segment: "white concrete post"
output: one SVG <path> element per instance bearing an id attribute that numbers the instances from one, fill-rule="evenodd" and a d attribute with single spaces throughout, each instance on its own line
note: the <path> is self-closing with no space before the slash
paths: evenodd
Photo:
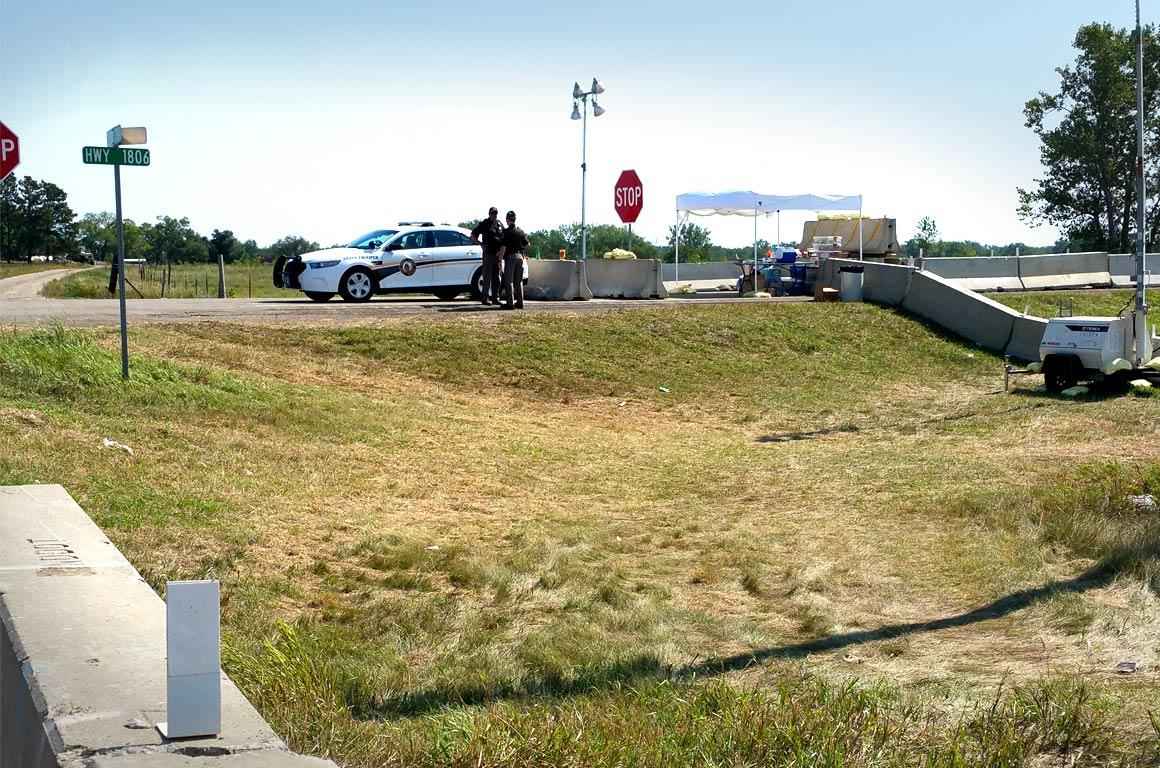
<path id="1" fill-rule="evenodd" d="M 163 736 L 170 739 L 218 735 L 221 729 L 220 610 L 220 589 L 218 581 L 175 581 L 167 583 L 166 605 L 167 621 L 166 637 L 167 655 L 167 721 L 156 726 Z"/>

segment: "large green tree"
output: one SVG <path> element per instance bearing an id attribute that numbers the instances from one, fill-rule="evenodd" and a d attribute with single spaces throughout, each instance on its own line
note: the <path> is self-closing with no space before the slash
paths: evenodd
<path id="1" fill-rule="evenodd" d="M 1135 33 L 1106 24 L 1089 24 L 1080 28 L 1073 42 L 1078 56 L 1073 64 L 1057 69 L 1060 83 L 1057 93 L 1042 92 L 1025 104 L 1026 125 L 1039 136 L 1044 174 L 1031 189 L 1019 189 L 1021 218 L 1030 223 L 1056 225 L 1075 247 L 1129 252 L 1134 236 L 1136 128 L 1135 67 Z M 1144 171 L 1153 190 L 1160 179 L 1160 124 L 1155 115 L 1157 86 L 1160 81 L 1160 49 L 1153 26 L 1144 29 L 1145 91 L 1145 139 L 1151 160 Z M 1147 212 L 1146 232 L 1153 240 L 1160 229 L 1160 204 L 1154 203 Z"/>
<path id="2" fill-rule="evenodd" d="M 148 257 L 151 261 L 163 264 L 202 262 L 208 261 L 209 253 L 206 240 L 192 228 L 187 217 L 177 218 L 167 216 L 159 216 L 156 222 L 144 231 L 148 252 Z"/>
<path id="3" fill-rule="evenodd" d="M 30 261 L 34 256 L 67 257 L 76 255 L 79 249 L 76 216 L 68 204 L 66 193 L 55 184 L 26 176 L 19 179 L 11 175 L 0 182 L 0 259 Z"/>
<path id="4" fill-rule="evenodd" d="M 209 254 L 212 260 L 216 261 L 220 258 L 225 263 L 232 263 L 236 258 L 240 249 L 240 244 L 233 232 L 229 230 L 215 230 L 211 234 L 209 240 Z"/>
<path id="5" fill-rule="evenodd" d="M 77 224 L 79 249 L 95 261 L 106 261 L 112 263 L 116 258 L 117 240 L 115 219 L 114 214 L 107 212 L 85 214 Z M 126 259 L 147 258 L 151 256 L 148 239 L 151 229 L 149 224 L 139 226 L 132 219 L 123 219 L 123 225 L 125 244 L 125 255 Z"/>
<path id="6" fill-rule="evenodd" d="M 290 235 L 279 239 L 264 250 L 271 261 L 283 256 L 289 258 L 321 249 L 318 243 L 296 235 Z"/>
<path id="7" fill-rule="evenodd" d="M 683 262 L 697 262 L 707 260 L 712 254 L 712 244 L 709 229 L 687 221 L 680 229 L 680 257 Z M 674 254 L 673 247 L 676 242 L 677 228 L 674 224 L 668 228 L 668 248 L 664 260 L 670 262 L 674 260 Z"/>

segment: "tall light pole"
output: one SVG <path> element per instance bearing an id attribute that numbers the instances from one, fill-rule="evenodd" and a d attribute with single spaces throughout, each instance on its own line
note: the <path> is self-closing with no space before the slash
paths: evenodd
<path id="1" fill-rule="evenodd" d="M 597 103 L 596 96 L 604 92 L 604 88 L 594 76 L 590 91 L 583 91 L 577 81 L 574 85 L 572 94 L 573 100 L 573 108 L 571 120 L 583 120 L 582 139 L 582 155 L 581 228 L 582 250 L 581 257 L 585 261 L 587 257 L 586 200 L 586 173 L 587 169 L 586 158 L 588 102 L 591 97 L 593 117 L 598 117 L 604 114 L 605 110 Z M 581 102 L 584 108 L 581 111 Z"/>
<path id="2" fill-rule="evenodd" d="M 1151 335 L 1147 320 L 1148 312 L 1146 293 L 1146 248 L 1145 237 L 1146 195 L 1144 156 L 1143 38 L 1140 17 L 1140 1 L 1136 0 L 1136 32 L 1137 42 L 1136 69 L 1137 113 L 1136 118 L 1137 140 L 1136 178 L 1137 186 L 1136 279 L 1135 309 L 1136 365 L 1145 365 L 1152 358 Z"/>

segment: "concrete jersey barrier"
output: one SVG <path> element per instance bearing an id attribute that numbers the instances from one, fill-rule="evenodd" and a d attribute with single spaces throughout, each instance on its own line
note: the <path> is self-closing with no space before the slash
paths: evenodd
<path id="1" fill-rule="evenodd" d="M 588 286 L 594 298 L 622 298 L 626 299 L 663 298 L 667 297 L 667 292 L 662 282 L 659 262 L 655 260 L 618 260 L 594 259 L 586 262 Z"/>
<path id="2" fill-rule="evenodd" d="M 837 259 L 828 259 L 822 267 L 818 282 L 829 287 L 839 287 L 841 267 L 861 267 L 863 271 L 863 296 L 866 301 L 891 306 L 897 306 L 901 304 L 909 288 L 911 277 L 915 270 L 906 266 L 886 264 L 878 262 Z"/>
<path id="3" fill-rule="evenodd" d="M 1091 252 L 1087 253 L 1054 254 L 1019 257 L 1019 277 L 1024 287 L 1029 290 L 1096 286 L 1110 286 L 1112 281 L 1109 269 L 1109 257 L 1107 253 Z"/>
<path id="4" fill-rule="evenodd" d="M 221 675 L 222 732 L 216 737 L 164 741 L 153 726 L 166 718 L 166 635 L 164 603 L 61 486 L 54 485 L 0 487 L 0 671 L 0 768 L 172 767 L 189 765 L 193 754 L 198 768 L 280 766 L 288 768 L 335 768 L 332 762 L 291 754 L 227 676 Z M 178 745 L 187 755 L 170 752 Z"/>
<path id="5" fill-rule="evenodd" d="M 699 263 L 682 263 L 678 265 L 671 263 L 662 264 L 662 281 L 667 282 L 692 282 L 717 280 L 723 283 L 732 283 L 741 275 L 741 269 L 735 262 L 703 262 Z"/>
<path id="6" fill-rule="evenodd" d="M 924 260 L 923 269 L 949 281 L 959 287 L 974 291 L 1017 291 L 1025 288 L 1020 276 L 1019 259 L 1015 257 L 956 257 L 952 258 L 931 258 Z"/>
<path id="7" fill-rule="evenodd" d="M 528 282 L 525 288 L 525 297 L 534 300 L 587 300 L 593 297 L 588 285 L 586 263 L 582 261 L 564 260 L 550 260 L 528 259 Z"/>
<path id="8" fill-rule="evenodd" d="M 1109 271 L 1113 287 L 1135 287 L 1135 254 L 1110 254 L 1109 259 Z M 1160 287 L 1160 254 L 1146 254 L 1146 268 L 1151 274 L 1147 275 L 1146 285 L 1150 287 Z"/>
<path id="9" fill-rule="evenodd" d="M 1012 335 L 1015 318 L 1020 315 L 1007 307 L 983 296 L 957 287 L 938 276 L 927 272 L 918 271 L 912 277 L 902 308 L 976 343 L 986 349 L 1000 354 L 1004 353 Z"/>
<path id="10" fill-rule="evenodd" d="M 1025 315 L 1020 315 L 1014 318 L 1011 337 L 1004 351 L 1005 354 L 1013 359 L 1026 362 L 1036 362 L 1040 360 L 1039 347 L 1048 324 L 1046 319 Z"/>
<path id="11" fill-rule="evenodd" d="M 842 266 L 861 266 L 863 270 L 863 293 L 866 301 L 896 307 L 939 326 L 990 351 L 1021 361 L 1039 361 L 1038 347 L 1048 322 L 1044 319 L 1021 314 L 999 303 L 957 285 L 937 275 L 902 266 L 852 260 L 830 259 L 823 265 L 819 280 L 828 286 L 837 283 Z"/>

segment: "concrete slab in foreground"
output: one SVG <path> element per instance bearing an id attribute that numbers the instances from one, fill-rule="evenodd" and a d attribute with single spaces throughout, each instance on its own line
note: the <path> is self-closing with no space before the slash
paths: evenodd
<path id="1" fill-rule="evenodd" d="M 219 764 L 232 766 L 331 765 L 292 755 L 227 676 L 222 675 L 222 733 L 217 737 L 166 742 L 153 726 L 165 718 L 165 604 L 62 487 L 54 485 L 0 487 L 0 768 L 65 768 L 75 765 L 122 765 L 113 759 L 133 757 L 123 765 L 160 766 L 183 765 L 193 756 L 206 768 Z"/>

